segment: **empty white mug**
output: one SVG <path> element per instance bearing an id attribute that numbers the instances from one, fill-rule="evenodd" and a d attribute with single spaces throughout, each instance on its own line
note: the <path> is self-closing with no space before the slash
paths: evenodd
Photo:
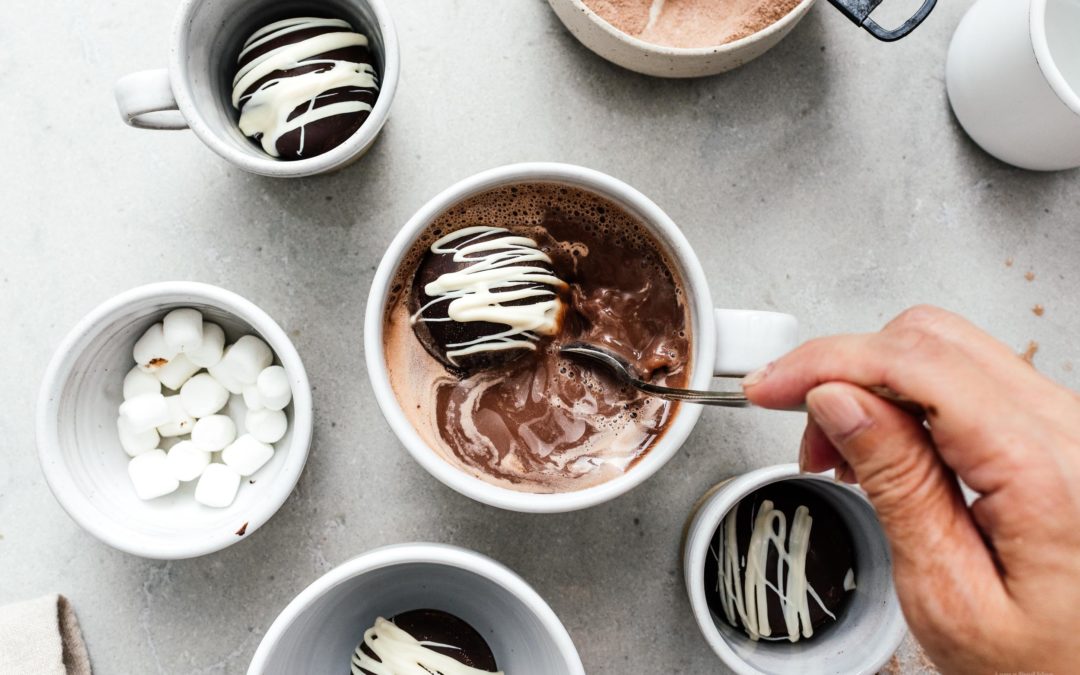
<path id="1" fill-rule="evenodd" d="M 1080 0 L 978 0 L 961 20 L 949 48 L 946 67 L 946 89 L 956 117 L 972 139 L 991 155 L 1018 167 L 1037 170 L 1057 170 L 1080 167 Z"/>

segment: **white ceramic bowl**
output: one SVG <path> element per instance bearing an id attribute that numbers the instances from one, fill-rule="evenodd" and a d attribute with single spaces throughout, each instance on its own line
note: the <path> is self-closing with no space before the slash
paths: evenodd
<path id="1" fill-rule="evenodd" d="M 220 550 L 252 534 L 274 514 L 290 494 L 306 462 L 312 434 L 312 406 L 310 385 L 300 358 L 289 338 L 273 319 L 249 301 L 233 293 L 211 285 L 189 282 L 165 282 L 138 287 L 115 297 L 94 309 L 67 335 L 48 367 L 40 392 L 36 416 L 38 451 L 45 478 L 60 504 L 77 523 L 110 546 L 140 556 L 161 559 L 189 558 Z M 190 306 L 203 312 L 205 319 L 222 325 L 229 343 L 248 333 L 260 336 L 274 351 L 277 362 L 285 368 L 294 397 L 286 409 L 290 429 L 276 445 L 275 457 L 252 477 L 254 484 L 245 479 L 234 503 L 223 510 L 204 506 L 193 500 L 194 482 L 184 483 L 175 493 L 147 502 L 136 497 L 127 472 L 128 457 L 119 444 L 116 425 L 124 375 L 133 367 L 132 347 L 137 338 L 171 309 Z M 243 536 L 235 534 L 246 524 Z"/>
<path id="2" fill-rule="evenodd" d="M 584 675 L 583 666 L 567 631 L 546 602 L 516 573 L 486 556 L 450 545 L 414 543 L 382 547 L 352 559 L 319 578 L 288 604 L 267 631 L 250 664 L 248 675 L 292 675 L 298 673 L 347 673 L 352 652 L 379 615 L 385 618 L 413 609 L 438 609 L 464 619 L 486 639 L 500 669 L 513 675 Z"/>
<path id="3" fill-rule="evenodd" d="M 907 629 L 893 584 L 891 558 L 888 542 L 872 507 L 861 491 L 824 475 L 801 474 L 796 463 L 757 469 L 722 483 L 705 495 L 689 521 L 683 548 L 684 579 L 692 610 L 703 636 L 725 665 L 740 675 L 779 675 L 798 672 L 802 675 L 873 675 L 888 661 L 906 635 Z M 855 548 L 855 589 L 838 622 L 806 641 L 753 642 L 741 631 L 713 614 L 707 604 L 704 586 L 704 570 L 714 533 L 724 517 L 739 501 L 759 488 L 776 482 L 789 480 L 798 482 L 832 504 L 849 529 Z"/>
<path id="4" fill-rule="evenodd" d="M 660 77 L 681 78 L 714 75 L 736 68 L 762 55 L 787 35 L 809 10 L 815 0 L 803 0 L 781 19 L 752 35 L 719 46 L 694 48 L 680 48 L 650 43 L 624 33 L 599 16 L 581 0 L 548 0 L 549 4 L 566 27 L 581 43 L 598 55 L 620 66 L 639 73 Z"/>

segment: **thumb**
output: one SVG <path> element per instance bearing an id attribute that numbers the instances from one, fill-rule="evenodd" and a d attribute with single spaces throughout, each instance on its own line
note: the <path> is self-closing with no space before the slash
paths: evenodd
<path id="1" fill-rule="evenodd" d="M 806 400 L 811 417 L 849 466 L 875 508 L 892 547 L 897 585 L 903 601 L 907 591 L 918 597 L 922 585 L 933 579 L 947 587 L 959 588 L 972 579 L 999 580 L 992 558 L 971 518 L 954 475 L 942 461 L 929 434 L 919 421 L 860 387 L 844 383 L 827 383 L 808 392 Z"/>

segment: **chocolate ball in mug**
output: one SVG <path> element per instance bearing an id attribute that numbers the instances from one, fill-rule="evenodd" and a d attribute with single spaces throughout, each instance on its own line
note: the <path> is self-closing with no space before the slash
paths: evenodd
<path id="1" fill-rule="evenodd" d="M 360 128 L 371 112 L 378 94 L 378 82 L 367 37 L 344 20 L 333 18 L 303 17 L 273 22 L 254 32 L 244 44 L 238 57 L 237 70 L 233 82 L 232 105 L 240 111 L 238 126 L 245 135 L 258 142 L 263 150 L 271 156 L 289 160 L 304 159 L 322 154 L 341 144 Z"/>

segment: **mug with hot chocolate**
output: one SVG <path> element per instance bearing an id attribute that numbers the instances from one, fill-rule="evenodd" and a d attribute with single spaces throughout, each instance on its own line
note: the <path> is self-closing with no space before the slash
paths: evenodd
<path id="1" fill-rule="evenodd" d="M 438 478 L 479 501 L 524 511 L 564 511 L 606 501 L 640 483 L 672 456 L 697 420 L 698 407 L 642 394 L 603 369 L 559 354 L 561 345 L 582 341 L 613 351 L 645 381 L 673 387 L 706 387 L 715 373 L 738 375 L 788 350 L 796 340 L 791 316 L 765 312 L 713 311 L 702 270 L 688 242 L 658 207 L 632 188 L 598 172 L 560 164 L 521 164 L 494 170 L 458 184 L 429 203 L 399 234 L 376 274 L 366 320 L 366 350 L 370 375 L 382 410 L 411 453 Z M 718 354 L 717 334 L 741 336 L 725 341 Z"/>

